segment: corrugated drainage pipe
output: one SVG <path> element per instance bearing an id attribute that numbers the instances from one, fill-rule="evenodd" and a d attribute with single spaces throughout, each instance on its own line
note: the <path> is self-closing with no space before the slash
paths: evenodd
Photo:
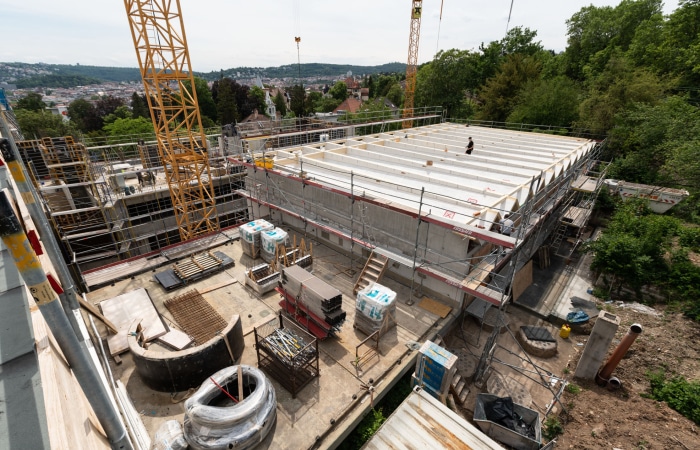
<path id="1" fill-rule="evenodd" d="M 607 361 L 596 376 L 596 382 L 601 386 L 605 386 L 608 382 L 611 375 L 616 368 L 620 361 L 625 355 L 630 347 L 637 337 L 638 335 L 642 333 L 642 328 L 641 324 L 635 324 L 637 323 L 631 325 L 629 330 Z"/>

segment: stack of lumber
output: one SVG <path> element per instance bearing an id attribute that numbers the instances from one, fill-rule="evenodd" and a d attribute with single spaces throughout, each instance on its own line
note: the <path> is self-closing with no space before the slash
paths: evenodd
<path id="1" fill-rule="evenodd" d="M 183 280 L 188 280 L 192 278 L 198 278 L 209 271 L 216 270 L 223 264 L 223 260 L 219 258 L 211 252 L 191 256 L 189 259 L 174 264 L 173 269 L 178 277 Z"/>

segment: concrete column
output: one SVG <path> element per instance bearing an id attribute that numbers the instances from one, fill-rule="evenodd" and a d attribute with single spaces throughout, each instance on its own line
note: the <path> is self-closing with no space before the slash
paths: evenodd
<path id="1" fill-rule="evenodd" d="M 576 369 L 574 377 L 589 380 L 593 380 L 604 361 L 611 343 L 620 324 L 620 317 L 601 310 L 597 319 Z"/>

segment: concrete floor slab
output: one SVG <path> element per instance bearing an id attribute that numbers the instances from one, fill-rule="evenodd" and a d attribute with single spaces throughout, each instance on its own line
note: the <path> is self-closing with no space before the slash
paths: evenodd
<path id="1" fill-rule="evenodd" d="M 351 259 L 321 244 L 314 243 L 314 274 L 343 292 L 343 308 L 347 313 L 347 319 L 336 336 L 319 342 L 319 361 L 320 375 L 299 391 L 295 398 L 272 378 L 278 401 L 276 424 L 259 448 L 272 449 L 331 448 L 345 437 L 370 409 L 372 403 L 386 393 L 403 374 L 414 372 L 416 351 L 410 345 L 434 338 L 438 333 L 445 338 L 444 346 L 450 351 L 461 356 L 460 374 L 469 382 L 466 402 L 458 408 L 464 417 L 471 420 L 477 394 L 488 390 L 487 381 L 475 385 L 471 378 L 492 332 L 484 328 L 479 339 L 480 325 L 476 320 L 457 320 L 458 311 L 453 311 L 444 319 L 419 307 L 417 303 L 407 306 L 410 288 L 386 277 L 380 282 L 397 293 L 396 327 L 385 334 L 380 341 L 378 355 L 365 362 L 358 371 L 356 354 L 366 351 L 366 346 L 356 351 L 356 346 L 368 336 L 353 328 L 355 299 L 351 291 L 361 263 L 357 258 Z M 568 339 L 559 338 L 558 328 L 526 308 L 509 306 L 504 313 L 507 326 L 499 332 L 486 377 L 509 381 L 500 384 L 499 394 L 511 394 L 529 401 L 532 408 L 544 414 L 552 404 L 554 396 L 568 375 L 570 360 L 582 347 L 583 338 L 573 335 Z M 89 294 L 89 300 L 95 303 L 123 292 L 145 287 L 159 311 L 171 325 L 176 327 L 163 304 L 164 300 L 194 287 L 206 291 L 203 295 L 225 319 L 239 313 L 243 324 L 246 348 L 241 359 L 242 364 L 257 366 L 253 329 L 279 313 L 279 294 L 273 291 L 261 296 L 244 285 L 244 271 L 256 263 L 242 254 L 240 245 L 236 243 L 219 248 L 236 261 L 236 266 L 180 290 L 166 292 L 152 279 L 152 273 L 119 282 Z M 160 393 L 145 387 L 134 370 L 130 355 L 126 353 L 120 366 L 109 360 L 116 378 L 123 380 L 149 432 L 153 433 L 167 419 L 183 420 L 183 402 L 190 392 Z M 543 295 L 542 302 L 557 304 L 568 296 L 586 296 L 587 283 L 582 281 L 570 282 L 580 275 L 585 280 L 585 274 L 555 270 L 538 278 Z M 521 325 L 547 327 L 557 342 L 557 354 L 550 358 L 539 358 L 525 354 L 514 336 Z M 367 393 L 371 378 L 375 391 L 373 397 Z M 101 327 L 102 337 L 106 336 L 106 329 Z M 552 289 L 552 283 L 562 285 Z M 454 324 L 453 331 L 446 332 Z"/>
<path id="2" fill-rule="evenodd" d="M 343 309 L 348 315 L 337 336 L 319 342 L 319 361 L 320 375 L 303 388 L 294 399 L 276 380 L 271 379 L 277 393 L 278 407 L 277 422 L 270 437 L 259 448 L 290 449 L 310 448 L 317 444 L 324 448 L 329 446 L 364 416 L 371 402 L 366 389 L 372 379 L 377 399 L 401 375 L 412 368 L 414 354 L 406 344 L 424 341 L 454 319 L 454 312 L 444 320 L 416 305 L 407 306 L 404 299 L 409 298 L 409 288 L 389 279 L 384 279 L 380 282 L 397 292 L 397 327 L 388 332 L 381 338 L 377 356 L 371 358 L 358 369 L 356 365 L 356 347 L 368 336 L 353 328 L 355 301 L 352 291 L 354 282 L 350 259 L 318 243 L 314 243 L 314 274 L 343 292 Z M 179 328 L 163 304 L 165 300 L 195 288 L 201 291 L 204 298 L 226 319 L 236 314 L 240 315 L 245 336 L 245 350 L 241 359 L 242 364 L 257 366 L 253 328 L 278 314 L 280 296 L 275 290 L 261 297 L 243 283 L 246 267 L 256 263 L 243 255 L 240 244 L 236 243 L 216 248 L 235 260 L 236 265 L 214 275 L 167 293 L 153 278 L 153 271 L 89 293 L 87 298 L 93 303 L 139 288 L 146 288 L 157 309 L 171 327 Z M 190 393 L 163 393 L 154 391 L 144 386 L 134 368 L 132 359 L 127 352 L 119 366 L 110 359 L 110 365 L 115 377 L 123 381 L 149 432 L 153 433 L 164 420 L 174 419 L 182 421 L 184 412 L 183 401 Z M 103 338 L 107 337 L 107 329 L 100 324 L 100 332 Z M 358 352 L 365 352 L 368 347 L 364 346 Z M 354 266 L 361 262 L 355 258 Z"/>

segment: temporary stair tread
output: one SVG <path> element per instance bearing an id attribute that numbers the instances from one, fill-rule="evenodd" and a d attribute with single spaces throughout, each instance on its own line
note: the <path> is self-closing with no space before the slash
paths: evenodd
<path id="1" fill-rule="evenodd" d="M 358 279 L 353 289 L 354 294 L 356 294 L 363 289 L 372 283 L 379 281 L 387 267 L 389 259 L 385 256 L 372 253 L 369 257 L 362 271 L 358 277 Z"/>

